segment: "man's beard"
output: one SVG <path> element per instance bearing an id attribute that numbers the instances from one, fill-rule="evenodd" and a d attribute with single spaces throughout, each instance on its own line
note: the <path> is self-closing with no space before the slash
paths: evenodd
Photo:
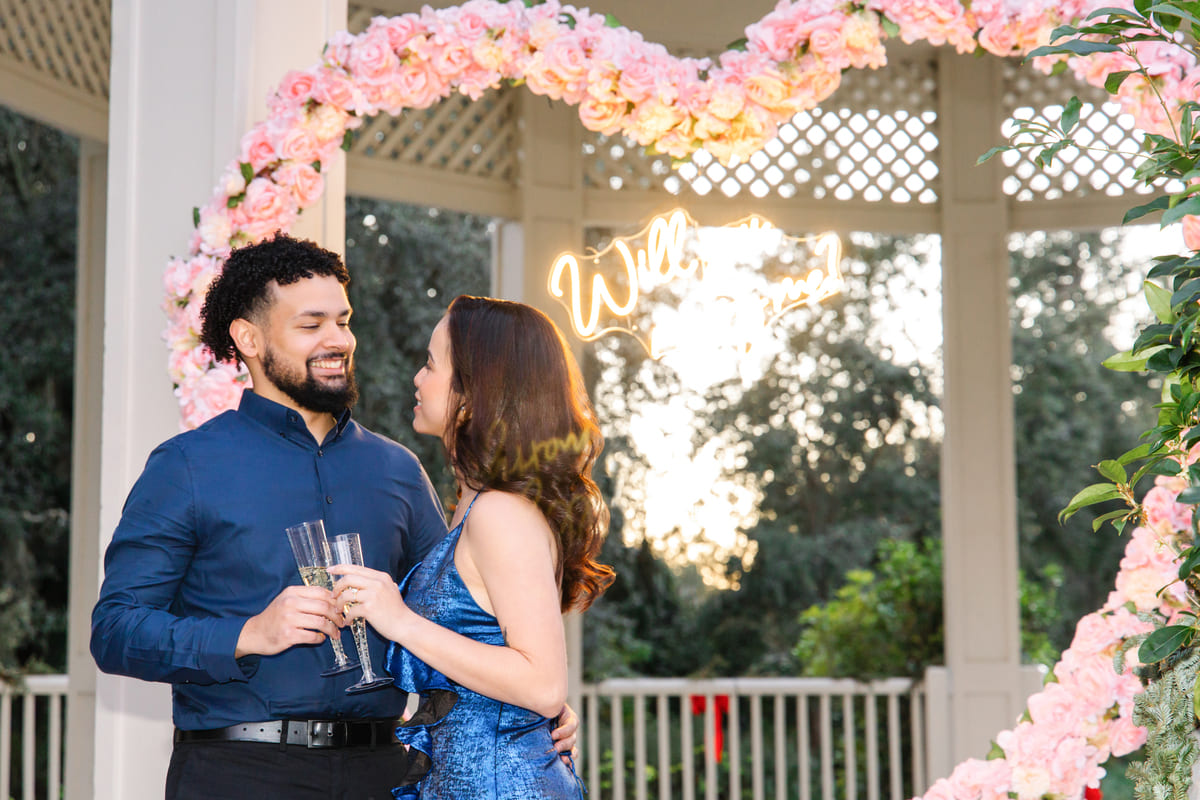
<path id="1" fill-rule="evenodd" d="M 262 359 L 262 365 L 266 378 L 301 407 L 311 411 L 338 415 L 355 404 L 359 397 L 351 357 L 345 357 L 345 379 L 340 385 L 328 385 L 316 380 L 306 362 L 303 376 L 289 370 L 280 364 L 271 348 L 267 346 Z M 337 354 L 325 354 L 314 359 L 342 357 Z"/>

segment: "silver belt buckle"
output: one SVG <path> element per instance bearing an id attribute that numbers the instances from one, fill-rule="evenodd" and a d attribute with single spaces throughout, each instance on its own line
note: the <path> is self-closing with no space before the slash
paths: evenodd
<path id="1" fill-rule="evenodd" d="M 308 736 L 307 747 L 311 749 L 337 746 L 336 737 L 336 722 L 327 720 L 308 720 Z"/>

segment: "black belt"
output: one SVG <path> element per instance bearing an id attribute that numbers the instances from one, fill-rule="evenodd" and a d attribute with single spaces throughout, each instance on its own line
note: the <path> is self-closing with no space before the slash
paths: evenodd
<path id="1" fill-rule="evenodd" d="M 327 748 L 391 746 L 399 744 L 394 733 L 401 719 L 356 721 L 316 720 L 281 720 L 233 725 L 225 728 L 202 730 L 174 730 L 174 743 L 226 741 L 270 743 L 285 745 L 300 745 L 310 748 Z"/>

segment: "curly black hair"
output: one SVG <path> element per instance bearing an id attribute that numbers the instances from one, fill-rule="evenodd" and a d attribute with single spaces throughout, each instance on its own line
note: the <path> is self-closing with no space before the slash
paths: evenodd
<path id="1" fill-rule="evenodd" d="M 335 277 L 344 287 L 351 281 L 349 274 L 339 255 L 322 248 L 312 241 L 294 238 L 278 232 L 271 238 L 234 250 L 225 263 L 222 271 L 210 286 L 201 313 L 201 342 L 209 347 L 218 361 L 239 362 L 241 358 L 229 332 L 230 324 L 237 318 L 259 321 L 271 304 L 271 282 L 281 286 L 319 275 Z"/>

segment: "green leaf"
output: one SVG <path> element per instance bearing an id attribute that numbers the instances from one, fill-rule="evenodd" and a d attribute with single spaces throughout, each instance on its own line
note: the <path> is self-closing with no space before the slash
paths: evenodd
<path id="1" fill-rule="evenodd" d="M 1170 344 L 1161 344 L 1142 350 L 1136 356 L 1129 351 L 1114 354 L 1102 362 L 1102 366 L 1117 372 L 1137 372 L 1144 371 L 1149 357 L 1162 350 L 1171 348 Z"/>
<path id="2" fill-rule="evenodd" d="M 1132 74 L 1134 74 L 1135 70 L 1124 70 L 1111 73 L 1106 77 L 1104 85 L 1105 90 L 1110 94 L 1117 94 L 1122 83 Z"/>
<path id="3" fill-rule="evenodd" d="M 1121 509 L 1098 516 L 1094 519 L 1092 524 L 1093 532 L 1097 532 L 1104 523 L 1119 518 L 1123 518 L 1129 515 L 1129 511 L 1125 509 Z"/>
<path id="4" fill-rule="evenodd" d="M 230 196 L 226 202 L 226 208 L 234 208 L 240 204 L 246 196 L 245 191 L 236 195 Z"/>
<path id="5" fill-rule="evenodd" d="M 727 51 L 745 52 L 747 50 L 748 40 L 746 37 L 742 37 L 729 43 L 726 48 Z"/>
<path id="6" fill-rule="evenodd" d="M 1081 56 L 1104 52 L 1120 52 L 1117 46 L 1101 42 L 1077 40 L 1071 40 L 1058 45 L 1049 45 L 1036 48 L 1027 55 L 1025 61 L 1042 56 L 1067 54 Z"/>
<path id="7" fill-rule="evenodd" d="M 199 207 L 193 206 L 192 212 L 193 226 L 198 228 L 200 221 L 200 211 Z"/>
<path id="8" fill-rule="evenodd" d="M 1006 753 L 995 741 L 991 741 L 989 751 L 986 757 L 987 760 L 994 760 L 1006 758 Z"/>
<path id="9" fill-rule="evenodd" d="M 1178 570 L 1178 576 L 1180 580 L 1185 580 L 1200 564 L 1200 547 L 1192 546 L 1184 550 L 1180 555 L 1180 564 Z"/>
<path id="10" fill-rule="evenodd" d="M 1145 296 L 1149 306 L 1161 323 L 1173 323 L 1178 319 L 1172 308 L 1172 293 L 1150 281 L 1144 281 L 1143 286 Z"/>
<path id="11" fill-rule="evenodd" d="M 1130 450 L 1118 457 L 1117 462 L 1123 465 L 1127 465 L 1133 462 L 1147 457 L 1151 454 L 1152 450 L 1149 444 L 1142 444 Z"/>
<path id="12" fill-rule="evenodd" d="M 1200 196 L 1193 196 L 1174 205 L 1164 212 L 1161 223 L 1164 226 L 1180 220 L 1185 216 L 1195 214 L 1200 214 Z"/>
<path id="13" fill-rule="evenodd" d="M 1078 123 L 1082 106 L 1081 102 L 1077 96 L 1072 96 L 1065 105 L 1059 124 L 1060 129 L 1064 135 L 1069 135 Z"/>
<path id="14" fill-rule="evenodd" d="M 1195 631 L 1191 626 L 1174 625 L 1163 627 L 1151 633 L 1142 644 L 1138 653 L 1139 660 L 1145 664 L 1151 664 L 1162 660 L 1191 642 Z"/>
<path id="15" fill-rule="evenodd" d="M 1059 521 L 1063 522 L 1082 508 L 1099 503 L 1120 498 L 1121 496 L 1119 489 L 1111 483 L 1097 483 L 1086 487 L 1076 494 L 1059 514 Z"/>
<path id="16" fill-rule="evenodd" d="M 1153 212 L 1168 209 L 1170 202 L 1170 197 L 1166 195 L 1162 195 L 1149 203 L 1137 206 L 1129 210 L 1125 215 L 1122 221 L 1123 225 Z"/>
<path id="17" fill-rule="evenodd" d="M 347 130 L 345 133 L 340 147 L 344 151 L 349 152 L 352 146 L 354 137 L 353 135 L 354 131 Z"/>
<path id="18" fill-rule="evenodd" d="M 888 38 L 894 38 L 900 34 L 900 25 L 889 18 L 881 14 L 879 14 L 882 29 Z"/>
<path id="19" fill-rule="evenodd" d="M 1122 484 L 1126 482 L 1128 476 L 1123 466 L 1116 461 L 1110 459 L 1108 460 L 1103 460 L 1096 465 L 1097 471 L 1104 477 L 1117 484 Z"/>
<path id="20" fill-rule="evenodd" d="M 1192 708 L 1193 716 L 1198 720 L 1200 720 L 1200 691 L 1196 690 L 1200 687 L 1200 674 L 1198 674 L 1196 681 L 1193 686 L 1192 695 Z"/>
<path id="21" fill-rule="evenodd" d="M 563 12 L 558 15 L 557 21 L 562 24 L 566 25 L 569 29 L 573 30 L 576 28 L 577 22 L 576 18 L 571 13 Z"/>
<path id="22" fill-rule="evenodd" d="M 250 183 L 253 179 L 255 174 L 252 166 L 248 163 L 244 162 L 240 162 L 239 165 L 241 174 L 246 183 Z"/>
<path id="23" fill-rule="evenodd" d="M 1186 21 L 1194 25 L 1200 25 L 1200 18 L 1190 13 L 1175 5 L 1162 3 L 1151 7 L 1144 13 L 1148 15 L 1154 15 L 1158 17 L 1170 17 L 1177 18 L 1181 21 Z M 1160 21 L 1169 32 L 1174 32 L 1175 28 L 1168 27 Z"/>
<path id="24" fill-rule="evenodd" d="M 1200 503 L 1200 487 L 1192 486 L 1182 490 L 1176 498 L 1176 502 L 1185 505 Z"/>
<path id="25" fill-rule="evenodd" d="M 622 24 L 616 16 L 610 13 L 605 13 L 605 26 L 611 28 L 621 28 Z"/>
<path id="26" fill-rule="evenodd" d="M 1071 36 L 1078 34 L 1078 30 L 1076 27 L 1069 25 L 1060 25 L 1052 31 L 1049 41 L 1054 42 L 1061 38 Z"/>
<path id="27" fill-rule="evenodd" d="M 996 155 L 1011 149 L 1013 149 L 1011 145 L 1003 145 L 1001 146 L 996 146 L 991 148 L 977 159 L 976 165 L 980 165 L 986 162 Z"/>

